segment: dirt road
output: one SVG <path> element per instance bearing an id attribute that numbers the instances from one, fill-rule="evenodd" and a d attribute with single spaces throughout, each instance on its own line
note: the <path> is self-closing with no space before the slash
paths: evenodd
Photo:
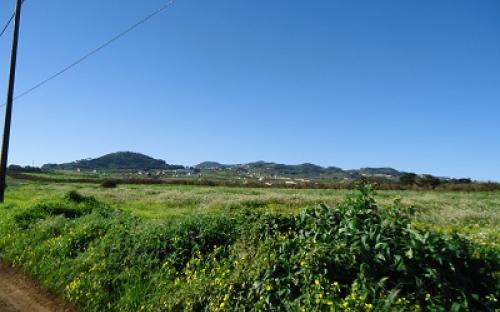
<path id="1" fill-rule="evenodd" d="M 58 300 L 52 296 L 42 291 L 31 281 L 30 281 L 21 274 L 15 271 L 9 267 L 0 263 L 0 312 L 74 312 L 74 310 L 64 305 Z"/>

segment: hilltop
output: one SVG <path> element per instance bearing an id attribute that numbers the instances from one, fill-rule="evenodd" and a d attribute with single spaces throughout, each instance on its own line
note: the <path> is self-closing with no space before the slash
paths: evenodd
<path id="1" fill-rule="evenodd" d="M 108 154 L 98 158 L 78 160 L 73 162 L 58 164 L 47 164 L 41 167 L 44 170 L 73 170 L 77 169 L 98 170 L 116 170 L 139 169 L 143 170 L 164 169 L 170 169 L 183 168 L 183 166 L 168 165 L 165 160 L 155 159 L 146 155 L 138 153 L 125 151 L 127 152 L 117 152 Z"/>

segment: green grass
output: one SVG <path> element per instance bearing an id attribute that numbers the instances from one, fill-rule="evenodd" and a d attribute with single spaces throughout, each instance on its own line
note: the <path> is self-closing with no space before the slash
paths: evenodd
<path id="1" fill-rule="evenodd" d="M 172 311 L 185 310 L 200 311 L 239 310 L 328 311 L 332 309 L 354 311 L 442 311 L 493 310 L 498 307 L 499 285 L 500 192 L 381 191 L 373 195 L 378 207 L 365 197 L 344 201 L 350 191 L 341 190 L 214 187 L 179 185 L 120 185 L 115 188 L 104 188 L 96 184 L 58 184 L 9 179 L 5 204 L 0 205 L 0 258 L 21 268 L 40 282 L 42 286 L 60 295 L 83 311 Z M 359 225 L 351 220 L 364 220 Z M 370 231 L 381 236 L 370 236 Z"/>
<path id="2" fill-rule="evenodd" d="M 488 229 L 494 232 L 498 194 L 382 192 L 375 197 L 367 185 L 355 194 L 347 196 L 345 191 L 191 187 L 187 186 L 123 186 L 113 189 L 104 189 L 94 185 L 39 184 L 10 181 L 7 203 L 0 206 L 0 259 L 15 265 L 39 281 L 42 286 L 63 297 L 82 311 L 475 311 L 496 311 L 500 295 L 499 274 L 500 252 L 491 235 L 488 240 L 479 237 Z M 465 225 L 458 231 L 475 240 L 451 233 L 449 221 Z M 412 198 L 418 199 L 414 210 L 408 206 Z"/>
<path id="3" fill-rule="evenodd" d="M 182 185 L 120 185 L 116 188 L 106 189 L 94 184 L 58 184 L 9 180 L 9 187 L 7 193 L 7 205 L 28 206 L 45 199 L 57 199 L 70 190 L 77 190 L 85 195 L 92 196 L 115 207 L 128 211 L 134 215 L 155 221 L 160 221 L 173 216 L 181 216 L 220 212 L 233 212 L 246 209 L 279 213 L 296 213 L 306 207 L 311 207 L 322 203 L 333 207 L 341 202 L 349 191 L 342 190 L 300 189 L 210 187 Z M 416 210 L 414 222 L 424 226 L 429 226 L 445 232 L 457 231 L 478 240 L 498 244 L 500 237 L 500 192 L 444 192 L 422 191 L 379 191 L 375 197 L 381 205 L 390 205 L 396 198 L 400 198 L 403 206 L 414 206 Z"/>

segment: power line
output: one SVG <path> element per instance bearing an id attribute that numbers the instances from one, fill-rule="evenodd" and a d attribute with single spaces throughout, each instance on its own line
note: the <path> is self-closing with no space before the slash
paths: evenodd
<path id="1" fill-rule="evenodd" d="M 0 33 L 0 37 L 2 37 L 13 20 L 15 16 L 15 13 L 13 13 Z M 20 3 L 25 4 L 23 3 L 27 0 L 24 0 Z"/>
<path id="2" fill-rule="evenodd" d="M 23 92 L 15 96 L 13 100 L 16 100 L 27 95 L 37 89 L 66 72 L 74 67 L 78 65 L 90 57 L 126 35 L 155 16 L 166 10 L 174 4 L 176 0 L 169 0 L 168 2 L 156 10 L 146 16 L 134 24 L 123 31 L 119 33 L 101 45 L 97 47 L 67 66 Z M 0 106 L 0 107 L 6 105 L 4 104 Z"/>
<path id="3" fill-rule="evenodd" d="M 14 15 L 12 15 L 2 30 L 0 34 L 0 37 L 3 36 L 3 35 L 6 31 L 10 24 L 14 18 Z"/>

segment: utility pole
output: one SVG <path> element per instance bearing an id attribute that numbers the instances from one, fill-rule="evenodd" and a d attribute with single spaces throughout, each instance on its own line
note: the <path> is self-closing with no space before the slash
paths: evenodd
<path id="1" fill-rule="evenodd" d="M 12 110 L 15 80 L 17 56 L 18 41 L 21 13 L 22 0 L 16 0 L 13 39 L 11 53 L 10 72 L 8 84 L 7 97 L 5 113 L 5 117 L 3 138 L 0 163 L 0 203 L 4 203 L 4 197 L 6 186 L 6 179 L 10 134 Z"/>

